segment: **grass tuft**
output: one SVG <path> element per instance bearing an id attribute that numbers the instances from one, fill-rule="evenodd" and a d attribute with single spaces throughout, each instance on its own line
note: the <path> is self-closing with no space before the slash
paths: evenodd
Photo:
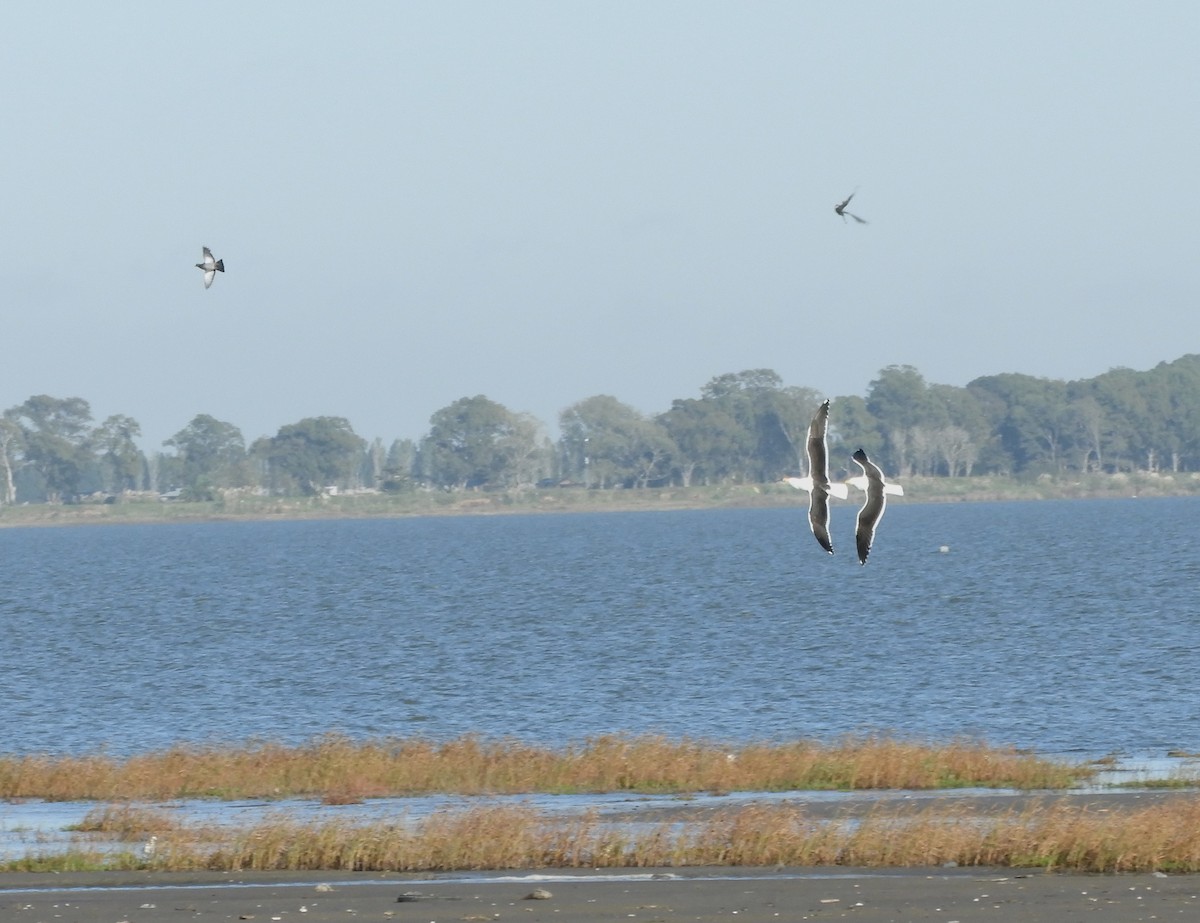
<path id="1" fill-rule="evenodd" d="M 883 737 L 849 737 L 828 745 L 810 741 L 732 746 L 710 741 L 674 741 L 655 736 L 601 736 L 557 750 L 511 740 L 487 741 L 472 734 L 442 743 L 418 738 L 356 741 L 337 735 L 326 735 L 295 747 L 263 741 L 223 746 L 184 745 L 122 759 L 101 755 L 0 757 L 0 798 L 41 798 L 49 800 L 152 801 L 205 797 L 220 799 L 314 797 L 335 805 L 380 797 L 438 793 L 491 794 L 612 792 L 667 793 L 833 789 L 925 789 L 968 786 L 1049 789 L 1070 787 L 1091 776 L 1094 769 L 1049 760 L 973 740 L 932 745 Z"/>
<path id="2" fill-rule="evenodd" d="M 936 867 L 952 861 L 961 866 L 1017 867 L 1084 872 L 1200 871 L 1200 799 L 1141 809 L 1100 811 L 1059 802 L 993 815 L 981 814 L 959 804 L 934 806 L 915 813 L 881 809 L 853 821 L 816 819 L 795 806 L 748 806 L 693 822 L 634 825 L 606 823 L 593 812 L 572 818 L 550 816 L 527 807 L 495 806 L 437 813 L 418 824 L 335 821 L 302 823 L 281 814 L 239 831 L 178 827 L 169 833 L 153 866 L 156 870 L 290 871 L 433 871 L 498 869 L 724 866 L 779 866 Z M 3 865 L 7 871 L 49 871 L 144 868 L 132 852 L 106 853 L 81 846 L 63 855 L 26 857 Z"/>

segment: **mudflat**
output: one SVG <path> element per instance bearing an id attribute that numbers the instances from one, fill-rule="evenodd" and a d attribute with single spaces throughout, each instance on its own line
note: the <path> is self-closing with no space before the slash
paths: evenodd
<path id="1" fill-rule="evenodd" d="M 618 872 L 423 876 L 340 873 L 81 873 L 0 875 L 0 919 L 8 923 L 173 923 L 228 920 L 261 923 L 325 923 L 368 920 L 425 923 L 448 921 L 579 921 L 583 923 L 618 921 L 707 921 L 854 920 L 863 923 L 988 920 L 1006 923 L 1087 921 L 1125 923 L 1135 920 L 1200 920 L 1200 876 L 1155 874 L 1089 875 L 998 869 L 859 870 L 839 868 L 750 870 L 700 869 Z"/>

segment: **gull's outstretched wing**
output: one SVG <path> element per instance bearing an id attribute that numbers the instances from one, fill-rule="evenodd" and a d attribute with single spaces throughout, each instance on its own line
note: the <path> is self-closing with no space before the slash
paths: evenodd
<path id="1" fill-rule="evenodd" d="M 868 457 L 860 447 L 851 458 L 863 469 L 864 486 L 858 477 L 850 480 L 853 485 L 865 487 L 866 499 L 858 514 L 856 521 L 856 544 L 860 564 L 865 565 L 871 549 L 878 524 L 883 515 L 886 505 L 885 481 L 881 470 Z"/>

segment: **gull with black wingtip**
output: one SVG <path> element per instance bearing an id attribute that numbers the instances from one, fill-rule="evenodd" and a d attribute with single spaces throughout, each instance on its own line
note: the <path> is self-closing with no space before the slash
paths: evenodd
<path id="1" fill-rule="evenodd" d="M 852 456 L 854 460 L 863 470 L 863 475 L 849 479 L 847 483 L 865 491 L 866 499 L 858 514 L 856 522 L 856 542 L 858 555 L 861 565 L 865 565 L 873 543 L 876 530 L 885 510 L 887 495 L 903 495 L 902 485 L 887 483 L 881 469 L 870 460 L 861 447 Z"/>
<path id="2" fill-rule="evenodd" d="M 830 401 L 826 400 L 821 404 L 809 425 L 806 448 L 809 466 L 809 475 L 804 477 L 788 477 L 783 480 L 794 488 L 808 491 L 810 495 L 809 518 L 810 527 L 818 543 L 830 554 L 834 553 L 829 530 L 830 519 L 829 498 L 830 494 L 846 500 L 849 491 L 844 483 L 831 483 L 828 474 L 827 443 L 827 425 Z"/>

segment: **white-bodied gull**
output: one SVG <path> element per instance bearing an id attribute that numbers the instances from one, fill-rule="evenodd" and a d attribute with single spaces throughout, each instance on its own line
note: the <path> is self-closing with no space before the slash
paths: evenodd
<path id="1" fill-rule="evenodd" d="M 856 543 L 860 564 L 865 565 L 872 546 L 876 529 L 885 509 L 887 495 L 903 495 L 902 485 L 887 483 L 880 468 L 872 462 L 860 447 L 852 456 L 854 460 L 862 469 L 865 474 L 848 479 L 847 483 L 865 491 L 866 499 L 858 514 L 856 524 Z"/>
<path id="2" fill-rule="evenodd" d="M 203 252 L 203 262 L 195 264 L 197 268 L 203 269 L 204 274 L 204 285 L 206 289 L 210 287 L 217 271 L 224 272 L 223 260 L 215 260 L 210 249 L 206 246 L 202 248 Z"/>
<path id="3" fill-rule="evenodd" d="M 826 435 L 830 401 L 826 399 L 818 409 L 809 426 L 806 448 L 809 466 L 809 475 L 804 477 L 788 477 L 783 480 L 795 488 L 808 491 L 810 495 L 809 518 L 810 527 L 818 543 L 830 554 L 834 553 L 829 531 L 830 516 L 829 505 L 829 494 L 846 499 L 849 491 L 844 483 L 831 483 L 828 474 Z"/>

